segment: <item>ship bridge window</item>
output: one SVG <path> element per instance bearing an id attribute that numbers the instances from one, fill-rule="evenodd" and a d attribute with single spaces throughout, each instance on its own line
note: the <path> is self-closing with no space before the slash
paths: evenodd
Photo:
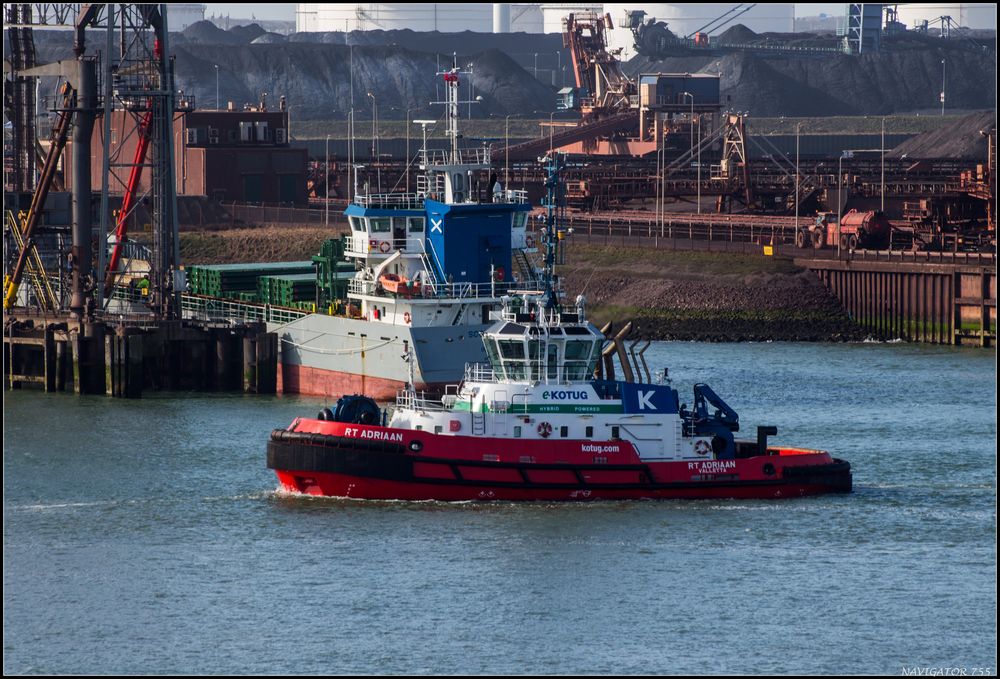
<path id="1" fill-rule="evenodd" d="M 547 376 L 550 380 L 559 379 L 559 347 L 557 343 L 551 342 L 548 344 L 547 357 Z"/>
<path id="2" fill-rule="evenodd" d="M 504 378 L 505 376 L 502 364 L 500 360 L 497 346 L 497 342 L 495 340 L 484 342 L 488 360 L 494 372 L 499 378 Z"/>
<path id="3" fill-rule="evenodd" d="M 566 343 L 565 353 L 567 361 L 587 361 L 591 353 L 592 347 L 594 343 L 589 341 L 570 341 Z"/>
<path id="4" fill-rule="evenodd" d="M 537 362 L 539 358 L 539 349 L 542 342 L 536 341 L 529 341 L 528 346 L 528 351 L 529 359 L 533 361 Z"/>
<path id="5" fill-rule="evenodd" d="M 423 232 L 425 225 L 425 218 L 421 217 L 408 217 L 408 228 L 410 232 Z"/>
<path id="6" fill-rule="evenodd" d="M 501 356 L 506 360 L 523 360 L 525 357 L 524 342 L 519 340 L 500 340 L 498 343 Z"/>
<path id="7" fill-rule="evenodd" d="M 361 232 L 365 232 L 364 220 L 358 217 L 351 216 L 349 218 L 349 222 L 353 231 Z"/>
<path id="8" fill-rule="evenodd" d="M 513 228 L 523 228 L 526 226 L 528 218 L 528 212 L 517 212 L 513 214 Z"/>
<path id="9" fill-rule="evenodd" d="M 372 233 L 391 233 L 391 219 L 388 217 L 369 218 L 370 229 Z"/>
<path id="10" fill-rule="evenodd" d="M 565 372 L 564 376 L 566 380 L 585 380 L 593 371 L 591 364 L 592 348 L 595 343 L 591 341 L 567 341 L 565 348 Z"/>

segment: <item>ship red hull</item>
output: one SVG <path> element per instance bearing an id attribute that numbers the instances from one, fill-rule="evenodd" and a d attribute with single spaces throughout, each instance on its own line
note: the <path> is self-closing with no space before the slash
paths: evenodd
<path id="1" fill-rule="evenodd" d="M 336 398 L 344 394 L 364 394 L 378 401 L 392 401 L 398 392 L 406 386 L 404 381 L 376 377 L 279 362 L 277 378 L 278 392 L 286 394 L 298 394 Z M 417 384 L 419 390 L 433 392 L 439 385 Z"/>
<path id="2" fill-rule="evenodd" d="M 268 466 L 275 471 L 283 490 L 311 495 L 380 500 L 407 500 L 470 501 L 474 500 L 559 501 L 658 499 L 772 499 L 851 491 L 852 481 L 849 463 L 834 459 L 824 451 L 770 448 L 765 453 L 732 460 L 642 461 L 627 441 L 520 440 L 438 435 L 425 432 L 299 419 L 287 430 L 275 430 L 268 445 Z"/>

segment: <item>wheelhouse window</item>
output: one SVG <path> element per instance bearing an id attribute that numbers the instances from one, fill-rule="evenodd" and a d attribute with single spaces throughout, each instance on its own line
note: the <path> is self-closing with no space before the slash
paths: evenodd
<path id="1" fill-rule="evenodd" d="M 506 360 L 523 360 L 525 357 L 525 349 L 524 342 L 520 340 L 499 340 L 498 343 L 501 357 Z"/>
<path id="2" fill-rule="evenodd" d="M 352 231 L 365 232 L 364 220 L 358 217 L 352 216 L 348 218 Z"/>
<path id="3" fill-rule="evenodd" d="M 551 380 L 557 380 L 559 377 L 559 350 L 558 343 L 550 342 L 547 349 L 547 377 Z"/>
<path id="4" fill-rule="evenodd" d="M 592 348 L 596 343 L 589 340 L 583 341 L 579 340 L 573 341 L 566 341 L 565 350 L 565 379 L 570 380 L 580 380 L 587 379 L 589 375 L 593 373 L 593 368 L 591 364 Z"/>
<path id="5" fill-rule="evenodd" d="M 391 233 L 391 219 L 388 217 L 377 217 L 375 218 L 370 218 L 369 221 L 372 233 Z"/>
<path id="6" fill-rule="evenodd" d="M 423 233 L 425 226 L 425 217 L 408 217 L 408 227 L 409 231 L 416 233 L 418 232 Z"/>
<path id="7" fill-rule="evenodd" d="M 499 356 L 499 352 L 496 345 L 497 344 L 495 340 L 485 341 L 484 344 L 488 359 L 496 376 L 502 379 L 506 379 L 506 374 L 502 363 Z"/>

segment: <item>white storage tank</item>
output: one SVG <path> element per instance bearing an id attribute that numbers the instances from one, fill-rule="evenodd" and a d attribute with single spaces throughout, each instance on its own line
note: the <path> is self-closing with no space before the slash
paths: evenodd
<path id="1" fill-rule="evenodd" d="M 990 3 L 945 4 L 929 3 L 908 3 L 898 5 L 898 20 L 909 29 L 913 29 L 928 21 L 932 27 L 940 27 L 934 21 L 942 16 L 950 16 L 954 22 L 963 27 L 978 29 L 997 29 L 997 5 Z"/>
<path id="2" fill-rule="evenodd" d="M 181 31 L 192 24 L 205 20 L 206 5 L 193 3 L 169 3 L 167 6 L 167 13 L 168 29 L 171 31 Z"/>
<path id="3" fill-rule="evenodd" d="M 670 31 L 679 37 L 683 37 L 697 30 L 736 7 L 736 3 L 690 3 L 680 4 L 606 3 L 603 10 L 610 14 L 615 27 L 608 35 L 612 48 L 624 47 L 623 58 L 629 58 L 635 55 L 633 37 L 630 29 L 620 27 L 627 11 L 642 10 L 646 12 L 645 20 L 653 19 L 666 22 Z M 770 32 L 790 33 L 794 31 L 795 3 L 759 3 L 747 12 L 726 23 L 719 29 L 706 31 L 711 35 L 717 35 L 737 24 L 742 24 L 757 33 Z"/>
<path id="4" fill-rule="evenodd" d="M 470 31 L 489 33 L 494 31 L 494 5 L 490 3 L 305 3 L 296 5 L 296 32 L 314 32 L 386 30 L 400 30 L 454 32 Z M 536 4 L 511 4 L 506 8 L 498 8 L 502 15 L 509 15 L 509 31 L 514 32 L 541 33 L 542 27 L 540 6 Z"/>

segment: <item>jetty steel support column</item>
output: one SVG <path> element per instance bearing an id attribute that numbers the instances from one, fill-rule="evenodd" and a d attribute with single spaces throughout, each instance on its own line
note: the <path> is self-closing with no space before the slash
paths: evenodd
<path id="1" fill-rule="evenodd" d="M 52 392 L 56 391 L 56 372 L 57 368 L 56 351 L 56 345 L 54 337 L 54 332 L 51 326 L 46 326 L 43 333 L 44 369 L 44 388 L 46 392 Z"/>
<path id="2" fill-rule="evenodd" d="M 91 142 L 96 112 L 97 95 L 96 84 L 96 61 L 80 58 L 77 62 L 78 67 L 76 88 L 75 117 L 72 136 L 72 206 L 73 216 L 71 253 L 73 260 L 70 312 L 73 318 L 82 319 L 87 313 L 87 300 L 92 291 L 92 273 L 91 160 Z"/>

